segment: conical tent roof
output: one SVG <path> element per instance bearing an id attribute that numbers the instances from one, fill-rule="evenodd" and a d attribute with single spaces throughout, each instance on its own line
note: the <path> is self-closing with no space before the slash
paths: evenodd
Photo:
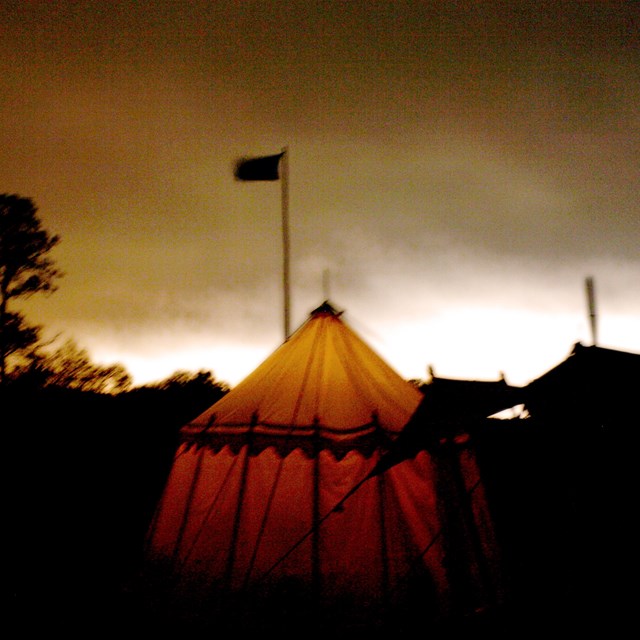
<path id="1" fill-rule="evenodd" d="M 395 438 L 410 418 L 422 398 L 421 392 L 397 373 L 342 320 L 341 313 L 327 301 L 312 312 L 300 328 L 237 386 L 184 428 L 184 435 L 190 434 L 200 442 L 214 448 L 243 443 L 249 428 L 255 437 L 254 450 L 267 446 L 275 446 L 284 455 L 293 448 L 299 447 L 310 453 L 318 446 L 318 435 L 322 448 L 330 448 L 337 456 L 355 448 L 365 451 L 379 445 L 381 436 Z"/>
<path id="2" fill-rule="evenodd" d="M 452 604 L 453 583 L 463 581 L 465 606 L 484 606 L 487 597 L 478 549 L 492 550 L 492 534 L 473 456 L 467 451 L 453 452 L 453 458 L 436 460 L 426 450 L 380 474 L 370 475 L 424 398 L 418 388 L 400 376 L 351 330 L 333 306 L 326 302 L 312 312 L 306 322 L 243 381 L 181 430 L 181 442 L 148 535 L 146 556 L 152 573 L 164 576 L 159 582 L 169 585 L 179 609 L 198 603 L 199 615 L 228 617 L 230 597 L 240 609 L 259 602 L 260 612 L 322 610 L 357 618 L 374 616 L 412 594 L 421 613 L 430 607 L 441 612 Z M 450 521 L 451 508 L 443 509 L 440 487 L 447 484 L 472 493 L 468 500 L 469 522 L 482 522 L 481 544 L 446 550 L 455 542 L 471 536 Z"/>

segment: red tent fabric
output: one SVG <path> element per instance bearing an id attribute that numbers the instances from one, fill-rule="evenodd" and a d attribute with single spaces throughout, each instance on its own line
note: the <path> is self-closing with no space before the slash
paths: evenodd
<path id="1" fill-rule="evenodd" d="M 147 560 L 172 583 L 172 595 L 186 607 L 197 601 L 200 611 L 229 612 L 230 596 L 235 604 L 295 597 L 316 609 L 372 619 L 412 600 L 422 614 L 431 610 L 438 617 L 458 608 L 472 610 L 489 605 L 498 592 L 494 535 L 472 451 L 463 447 L 435 456 L 425 450 L 371 478 L 370 474 L 409 421 L 424 397 L 420 390 L 400 376 L 351 330 L 335 307 L 326 302 L 313 311 L 302 326 L 238 386 L 181 430 L 182 440 L 148 537 Z M 452 519 L 452 512 L 467 515 Z"/>

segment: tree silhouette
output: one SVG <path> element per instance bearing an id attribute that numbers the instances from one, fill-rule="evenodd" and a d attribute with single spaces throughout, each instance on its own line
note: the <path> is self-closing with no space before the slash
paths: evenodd
<path id="1" fill-rule="evenodd" d="M 30 349 L 39 341 L 40 326 L 29 325 L 21 313 L 9 310 L 9 301 L 28 297 L 36 293 L 50 293 L 56 290 L 55 280 L 63 275 L 48 256 L 49 251 L 60 242 L 59 236 L 50 234 L 41 226 L 41 222 L 37 215 L 37 208 L 31 199 L 14 194 L 0 194 L 0 385 L 6 381 L 9 358 L 27 354 Z"/>
<path id="2" fill-rule="evenodd" d="M 36 388 L 53 387 L 64 388 L 90 392 L 115 394 L 128 390 L 132 383 L 131 377 L 121 364 L 105 365 L 95 364 L 91 360 L 88 352 L 77 345 L 74 340 L 68 339 L 60 346 L 55 349 L 44 352 L 33 352 L 31 361 L 20 376 Z"/>

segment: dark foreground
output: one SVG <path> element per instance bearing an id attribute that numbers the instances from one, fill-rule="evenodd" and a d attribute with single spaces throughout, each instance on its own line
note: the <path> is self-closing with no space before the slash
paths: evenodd
<path id="1" fill-rule="evenodd" d="M 579 424 L 508 421 L 488 425 L 474 437 L 505 563 L 508 587 L 504 604 L 486 611 L 438 620 L 418 615 L 361 620 L 357 624 L 288 609 L 272 608 L 267 616 L 226 616 L 204 620 L 170 612 L 143 592 L 138 581 L 145 533 L 166 478 L 184 415 L 170 415 L 158 402 L 136 407 L 95 399 L 68 404 L 17 402 L 8 416 L 7 460 L 10 514 L 5 526 L 10 535 L 5 550 L 5 627 L 14 629 L 12 637 L 44 637 L 58 632 L 70 637 L 177 634 L 181 637 L 233 637 L 238 632 L 271 632 L 283 637 L 388 633 L 394 637 L 457 638 L 482 636 L 517 638 L 558 634 L 600 633 L 620 638 L 619 629 L 635 628 L 638 529 L 634 512 L 637 499 L 635 425 L 622 425 L 630 431 L 606 431 L 598 426 L 581 429 Z"/>

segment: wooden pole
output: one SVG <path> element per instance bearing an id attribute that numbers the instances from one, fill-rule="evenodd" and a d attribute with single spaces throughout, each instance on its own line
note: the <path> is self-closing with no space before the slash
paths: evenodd
<path id="1" fill-rule="evenodd" d="M 592 343 L 595 347 L 597 343 L 597 321 L 595 299 L 594 279 L 591 277 L 587 277 L 585 282 L 586 286 L 591 333 Z"/>
<path id="2" fill-rule="evenodd" d="M 283 290 L 284 318 L 284 340 L 286 341 L 290 335 L 290 251 L 289 228 L 289 191 L 288 184 L 289 180 L 288 153 L 287 147 L 282 148 L 281 171 L 281 187 L 282 221 L 283 255 Z"/>
<path id="3" fill-rule="evenodd" d="M 323 271 L 323 301 L 330 301 L 330 273 L 328 268 Z"/>

